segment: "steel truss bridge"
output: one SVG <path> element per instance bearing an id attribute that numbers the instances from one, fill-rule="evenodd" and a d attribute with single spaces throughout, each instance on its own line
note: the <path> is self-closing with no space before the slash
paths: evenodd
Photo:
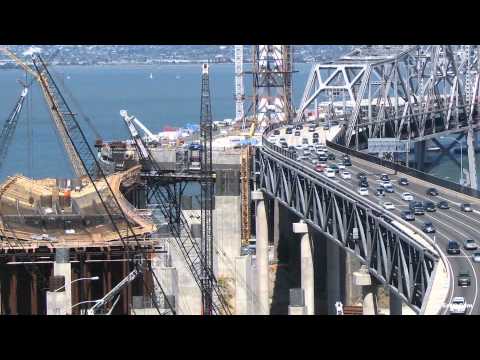
<path id="1" fill-rule="evenodd" d="M 352 190 L 325 177 L 299 163 L 295 155 L 269 142 L 264 135 L 263 146 L 258 148 L 255 157 L 254 168 L 257 188 L 271 198 L 277 198 L 279 202 L 302 219 L 314 229 L 320 232 L 329 240 L 334 242 L 348 252 L 355 255 L 362 263 L 367 265 L 371 274 L 381 283 L 386 285 L 417 313 L 424 313 L 426 305 L 426 297 L 432 284 L 432 279 L 440 258 L 437 250 L 423 239 L 413 238 L 409 232 L 402 231 L 396 224 L 406 224 L 397 216 L 387 213 L 376 203 L 364 199 Z M 266 130 L 265 135 L 281 125 L 277 123 Z"/>
<path id="2" fill-rule="evenodd" d="M 475 162 L 475 132 L 480 126 L 478 110 L 480 65 L 479 58 L 480 47 L 476 45 L 405 45 L 403 46 L 367 46 L 356 49 L 335 61 L 315 65 L 311 70 L 295 121 L 302 121 L 308 116 L 321 117 L 333 121 L 338 121 L 345 126 L 338 140 L 346 146 L 364 150 L 368 138 L 394 138 L 408 140 L 414 143 L 432 139 L 443 151 L 437 162 L 446 155 L 459 165 L 458 161 L 448 153 L 451 147 L 446 148 L 438 141 L 439 137 L 459 132 L 459 138 L 466 135 L 469 163 L 469 185 L 477 189 L 477 180 Z"/>

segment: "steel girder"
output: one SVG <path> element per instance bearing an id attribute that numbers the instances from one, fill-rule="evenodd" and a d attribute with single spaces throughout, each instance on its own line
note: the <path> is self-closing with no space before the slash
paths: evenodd
<path id="1" fill-rule="evenodd" d="M 438 260 L 437 255 L 426 249 L 395 226 L 395 222 L 383 215 L 381 209 L 376 209 L 355 196 L 350 190 L 338 188 L 338 184 L 330 184 L 328 180 L 320 179 L 292 159 L 279 155 L 266 147 L 257 149 L 255 160 L 256 187 L 270 197 L 276 198 L 284 205 L 327 238 L 359 258 L 361 262 L 367 265 L 371 274 L 377 278 L 382 284 L 387 285 L 403 299 L 415 312 L 420 312 Z"/>
<path id="2" fill-rule="evenodd" d="M 478 55 L 479 47 L 475 45 L 416 45 L 418 46 L 376 47 L 369 47 L 358 49 L 332 63 L 313 65 L 295 121 L 305 120 L 309 108 L 314 107 L 310 114 L 316 118 L 324 116 L 346 122 L 345 145 L 351 146 L 352 138 L 360 131 L 365 138 L 380 137 L 412 138 L 412 140 L 447 130 L 468 128 L 475 121 L 476 107 L 478 100 Z"/>

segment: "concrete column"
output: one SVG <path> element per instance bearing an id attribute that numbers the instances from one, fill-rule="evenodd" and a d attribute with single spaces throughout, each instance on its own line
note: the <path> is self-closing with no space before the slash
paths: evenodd
<path id="1" fill-rule="evenodd" d="M 391 289 L 389 292 L 389 301 L 390 315 L 402 315 L 402 301 Z"/>
<path id="2" fill-rule="evenodd" d="M 162 254 L 153 254 L 152 259 L 152 268 L 153 272 L 161 286 L 171 306 L 176 310 L 176 302 L 178 291 L 178 276 L 176 267 L 167 266 L 163 258 Z M 156 301 L 161 309 L 168 309 L 168 305 L 158 284 L 154 278 L 153 284 Z"/>
<path id="3" fill-rule="evenodd" d="M 477 176 L 476 159 L 475 153 L 476 137 L 475 133 L 473 129 L 469 129 L 467 133 L 467 148 L 468 158 L 469 170 L 470 186 L 474 189 L 478 188 Z"/>
<path id="4" fill-rule="evenodd" d="M 368 269 L 364 266 L 357 272 L 353 272 L 354 285 L 362 287 L 363 303 L 363 315 L 374 315 L 378 314 L 377 302 L 376 295 L 376 286 L 372 285 L 372 281 L 371 276 L 368 272 Z"/>
<path id="5" fill-rule="evenodd" d="M 335 303 L 339 301 L 343 302 L 341 296 L 341 277 L 340 254 L 340 248 L 334 243 L 326 238 L 327 258 L 327 295 L 328 315 L 336 315 Z"/>
<path id="6" fill-rule="evenodd" d="M 264 197 L 262 192 L 258 191 L 252 191 L 252 198 L 256 203 L 256 263 L 257 271 L 258 293 L 258 302 L 257 315 L 269 315 L 269 275 L 268 252 L 268 228 Z"/>
<path id="7" fill-rule="evenodd" d="M 304 292 L 305 306 L 307 315 L 315 315 L 314 296 L 314 271 L 310 238 L 307 224 L 302 221 L 301 222 L 293 224 L 293 232 L 296 234 L 301 234 L 300 254 L 301 266 L 301 286 Z"/>
<path id="8" fill-rule="evenodd" d="M 415 160 L 416 164 L 416 169 L 420 171 L 424 171 L 425 170 L 425 166 L 424 162 L 425 158 L 425 141 L 419 141 L 414 143 Z"/>
<path id="9" fill-rule="evenodd" d="M 72 300 L 71 281 L 72 283 L 71 265 L 69 259 L 69 248 L 57 248 L 56 250 L 54 268 L 54 276 L 65 276 L 65 289 L 64 293 L 65 297 L 64 304 L 65 308 L 65 312 L 68 316 L 72 314 Z"/>
<path id="10" fill-rule="evenodd" d="M 276 264 L 278 261 L 278 246 L 280 238 L 280 205 L 279 201 L 276 197 L 274 200 L 273 225 L 273 240 L 274 244 L 273 251 L 273 260 Z"/>
<path id="11" fill-rule="evenodd" d="M 254 315 L 254 304 L 253 300 L 254 292 L 252 286 L 252 267 L 251 265 L 252 259 L 251 255 L 237 257 L 235 260 L 235 315 Z"/>
<path id="12" fill-rule="evenodd" d="M 307 315 L 307 310 L 305 306 L 304 292 L 303 289 L 290 289 L 290 300 L 288 310 L 288 315 Z"/>
<path id="13" fill-rule="evenodd" d="M 345 305 L 349 305 L 357 303 L 362 296 L 362 292 L 360 288 L 354 284 L 354 272 L 361 268 L 361 263 L 353 254 L 347 253 L 345 255 Z"/>

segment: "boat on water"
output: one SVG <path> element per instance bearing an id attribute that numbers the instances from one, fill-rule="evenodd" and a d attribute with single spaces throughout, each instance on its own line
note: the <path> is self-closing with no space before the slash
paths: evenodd
<path id="1" fill-rule="evenodd" d="M 153 73 L 150 73 L 150 74 L 149 78 L 152 79 L 153 79 Z"/>

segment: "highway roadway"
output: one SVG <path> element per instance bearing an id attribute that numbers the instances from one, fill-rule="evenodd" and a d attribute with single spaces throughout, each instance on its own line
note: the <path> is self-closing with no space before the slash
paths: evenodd
<path id="1" fill-rule="evenodd" d="M 432 185 L 416 178 L 403 174 L 394 171 L 355 157 L 351 156 L 352 166 L 346 168 L 352 175 L 351 180 L 343 180 L 338 173 L 334 180 L 340 182 L 356 191 L 358 190 L 358 183 L 357 174 L 361 172 L 367 175 L 369 186 L 369 194 L 367 198 L 381 205 L 387 201 L 395 204 L 395 210 L 390 210 L 399 216 L 402 210 L 408 210 L 408 202 L 403 200 L 401 196 L 404 191 L 413 195 L 415 200 L 424 202 L 428 200 L 437 204 L 442 200 L 447 200 L 451 208 L 447 210 L 438 209 L 434 212 L 425 212 L 425 215 L 415 215 L 415 221 L 410 222 L 421 232 L 421 228 L 424 222 L 431 221 L 436 230 L 436 234 L 426 234 L 435 240 L 447 257 L 453 274 L 449 302 L 455 296 L 463 296 L 468 304 L 467 314 L 480 314 L 480 301 L 478 292 L 480 287 L 480 263 L 474 263 L 472 257 L 473 251 L 463 249 L 463 242 L 467 239 L 473 239 L 480 248 L 480 200 L 447 189 Z M 277 138 L 285 138 L 289 145 L 297 145 L 302 143 L 302 138 L 307 138 L 311 145 L 313 133 L 308 131 L 308 127 L 305 125 L 299 136 L 285 134 L 285 129 L 281 129 L 281 133 Z M 380 186 L 380 174 L 388 174 L 395 191 L 394 193 L 386 193 L 384 197 L 375 195 L 375 189 Z M 459 272 L 467 270 L 470 274 L 472 279 L 470 287 L 457 287 L 457 276 Z M 456 240 L 461 246 L 461 255 L 447 255 L 446 250 L 448 240 Z M 325 132 L 322 127 L 317 127 L 316 131 L 319 135 L 319 143 L 325 143 L 326 137 L 331 138 L 338 129 L 333 128 Z M 336 155 L 336 160 L 328 160 L 327 165 L 340 163 L 343 153 L 330 149 L 328 151 Z M 470 203 L 474 211 L 470 213 L 466 213 L 460 210 L 461 203 Z M 427 195 L 427 188 L 435 187 L 439 192 L 438 196 Z M 402 176 L 408 179 L 410 185 L 404 186 L 400 185 L 398 181 Z M 301 160 L 304 165 L 311 168 L 316 167 L 308 160 Z M 445 303 L 444 314 L 448 313 L 448 308 Z M 318 176 L 327 176 L 323 173 L 318 173 Z"/>

